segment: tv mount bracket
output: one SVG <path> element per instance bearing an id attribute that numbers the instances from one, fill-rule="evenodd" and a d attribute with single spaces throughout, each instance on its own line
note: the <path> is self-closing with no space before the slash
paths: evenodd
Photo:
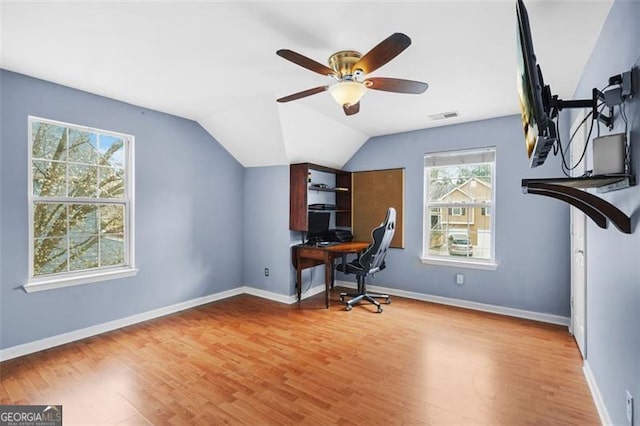
<path id="1" fill-rule="evenodd" d="M 579 209 L 589 217 L 601 228 L 607 228 L 607 218 L 619 230 L 624 233 L 631 234 L 632 230 L 630 217 L 607 201 L 582 190 L 589 188 L 597 188 L 622 182 L 627 182 L 625 187 L 635 185 L 635 176 L 628 174 L 613 174 L 574 178 L 522 179 L 522 187 L 524 192 L 553 198 L 566 202 Z M 545 105 L 551 108 L 551 118 L 555 118 L 560 110 L 566 108 L 592 108 L 593 119 L 603 123 L 611 130 L 614 123 L 614 107 L 627 101 L 633 97 L 634 93 L 632 75 L 636 70 L 632 70 L 610 77 L 606 88 L 601 91 L 596 88 L 592 90 L 592 99 L 565 101 L 551 95 L 549 86 L 545 86 L 543 98 Z M 600 113 L 599 108 L 603 105 L 609 108 L 608 115 Z"/>
<path id="2" fill-rule="evenodd" d="M 544 87 L 548 94 L 549 104 L 553 110 L 552 119 L 556 117 L 558 112 L 565 108 L 592 108 L 592 113 L 593 117 L 607 126 L 610 130 L 613 129 L 614 119 L 613 108 L 632 98 L 633 94 L 632 70 L 616 75 L 609 78 L 607 88 L 614 86 L 618 86 L 604 91 L 593 88 L 591 99 L 573 100 L 565 100 L 559 99 L 557 95 L 550 96 L 550 91 L 549 86 Z M 608 108 L 608 115 L 601 113 L 598 109 L 602 104 L 598 105 L 599 102 L 603 102 Z"/>

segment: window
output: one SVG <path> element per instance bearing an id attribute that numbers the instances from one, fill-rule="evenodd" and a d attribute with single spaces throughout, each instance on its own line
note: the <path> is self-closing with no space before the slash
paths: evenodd
<path id="1" fill-rule="evenodd" d="M 422 262 L 427 263 L 446 264 L 491 269 L 495 269 L 495 226 L 493 217 L 490 213 L 495 201 L 495 148 L 480 149 L 434 153 L 425 155 L 424 183 L 425 187 L 424 222 L 424 236 Z"/>
<path id="2" fill-rule="evenodd" d="M 133 244 L 133 140 L 132 136 L 37 118 L 29 116 L 29 158 L 31 170 L 29 205 L 30 229 L 30 279 L 25 288 L 28 292 L 85 283 L 135 274 Z"/>

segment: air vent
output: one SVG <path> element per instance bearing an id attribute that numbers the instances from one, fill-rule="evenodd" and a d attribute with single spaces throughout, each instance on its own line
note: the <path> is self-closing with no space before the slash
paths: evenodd
<path id="1" fill-rule="evenodd" d="M 429 115 L 428 116 L 429 119 L 434 121 L 439 120 L 454 118 L 458 116 L 460 114 L 456 111 L 449 111 L 451 112 L 447 112 Z"/>

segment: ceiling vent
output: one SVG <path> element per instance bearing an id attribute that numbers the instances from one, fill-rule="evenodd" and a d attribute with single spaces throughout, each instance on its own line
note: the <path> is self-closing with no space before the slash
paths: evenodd
<path id="1" fill-rule="evenodd" d="M 428 116 L 429 119 L 434 121 L 439 120 L 448 119 L 458 117 L 459 113 L 456 111 L 449 111 L 451 112 L 447 112 L 429 115 Z"/>

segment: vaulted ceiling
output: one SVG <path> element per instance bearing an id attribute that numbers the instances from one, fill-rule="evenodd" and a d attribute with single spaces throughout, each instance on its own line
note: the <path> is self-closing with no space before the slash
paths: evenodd
<path id="1" fill-rule="evenodd" d="M 169 2 L 29 2 L 3 1 L 0 11 L 0 67 L 119 100 L 197 121 L 244 166 L 279 165 L 305 161 L 340 167 L 372 136 L 519 113 L 516 90 L 516 26 L 515 1 L 432 1 L 394 2 L 364 1 L 215 2 L 174 0 Z M 286 47 L 324 64 L 335 51 L 351 49 L 364 53 L 394 32 L 403 32 L 413 39 L 411 47 L 371 75 L 425 81 L 431 86 L 423 95 L 410 95 L 368 90 L 362 100 L 359 114 L 347 117 L 327 92 L 284 104 L 275 103 L 277 98 L 309 88 L 331 84 L 331 80 L 278 57 L 275 52 Z M 527 0 L 537 56 L 553 92 L 570 99 L 612 3 L 608 0 L 580 1 Z M 457 110 L 459 117 L 435 122 L 427 116 Z"/>

